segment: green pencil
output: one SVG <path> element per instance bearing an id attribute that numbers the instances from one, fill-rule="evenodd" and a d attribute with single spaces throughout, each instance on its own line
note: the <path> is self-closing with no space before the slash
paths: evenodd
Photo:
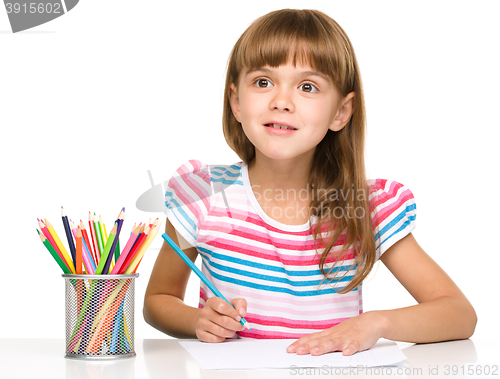
<path id="1" fill-rule="evenodd" d="M 96 222 L 97 217 L 94 212 L 94 227 L 98 244 L 99 251 L 99 255 L 102 255 L 104 248 L 104 240 L 102 237 L 101 233 L 100 224 L 98 220 Z"/>
<path id="2" fill-rule="evenodd" d="M 117 225 L 116 222 L 113 228 L 110 233 L 109 237 L 100 258 L 99 263 L 96 269 L 95 274 L 97 275 L 101 275 L 105 265 L 112 246 L 117 232 Z M 108 275 L 108 272 L 104 273 Z M 113 254 L 113 252 L 110 253 Z"/>
<path id="3" fill-rule="evenodd" d="M 52 256 L 56 261 L 65 274 L 73 274 L 62 260 L 50 243 L 50 241 L 41 233 L 40 233 L 37 228 L 37 233 L 38 233 L 42 242 L 46 247 L 49 251 Z"/>

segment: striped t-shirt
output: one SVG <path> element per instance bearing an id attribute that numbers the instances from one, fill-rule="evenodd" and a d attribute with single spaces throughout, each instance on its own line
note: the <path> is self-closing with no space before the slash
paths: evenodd
<path id="1" fill-rule="evenodd" d="M 355 271 L 353 250 L 348 251 L 346 257 L 336 269 L 347 272 L 340 281 L 328 282 L 319 269 L 319 257 L 314 246 L 311 223 L 314 227 L 314 216 L 309 223 L 301 225 L 285 225 L 269 217 L 260 206 L 252 190 L 248 175 L 248 166 L 242 162 L 231 165 L 207 165 L 192 159 L 180 167 L 170 180 L 166 190 L 166 214 L 178 233 L 198 251 L 202 258 L 202 271 L 227 299 L 242 298 L 247 299 L 247 313 L 245 317 L 252 329 L 239 332 L 240 337 L 257 338 L 296 338 L 329 328 L 347 319 L 362 313 L 362 285 L 345 294 L 336 293 L 350 282 Z M 370 202 L 378 257 L 396 242 L 408 234 L 415 228 L 416 207 L 412 192 L 403 185 L 394 181 L 379 179 L 368 181 Z M 201 281 L 199 307 L 202 308 L 209 297 L 214 296 Z M 341 246 L 336 245 L 332 250 L 340 252 Z M 331 267 L 332 260 L 328 261 L 324 268 Z"/>

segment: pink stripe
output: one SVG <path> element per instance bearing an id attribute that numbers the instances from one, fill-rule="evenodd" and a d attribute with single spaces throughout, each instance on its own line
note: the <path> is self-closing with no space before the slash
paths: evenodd
<path id="1" fill-rule="evenodd" d="M 316 257 L 314 241 L 312 235 L 305 241 L 297 241 L 269 236 L 269 234 L 260 232 L 257 230 L 251 229 L 244 226 L 232 226 L 231 235 L 242 237 L 250 241 L 257 241 L 269 245 L 271 248 L 271 252 L 275 253 L 275 249 L 283 249 L 302 252 L 309 250 L 312 252 L 311 257 Z M 220 231 L 223 227 L 220 222 L 212 222 L 208 221 L 203 225 L 209 230 L 216 231 Z M 338 238 L 334 245 L 334 250 L 330 253 L 339 253 L 345 241 L 345 233 Z M 301 256 L 289 255 L 290 259 L 295 258 L 308 259 L 307 257 Z M 348 254 L 351 254 L 350 259 L 354 258 L 353 248 L 348 249 Z M 335 256 L 331 255 L 332 261 Z M 284 253 L 279 255 L 283 257 Z M 317 249 L 321 249 L 320 245 Z"/>
<path id="2" fill-rule="evenodd" d="M 408 190 L 407 190 L 402 193 L 401 193 L 399 198 L 394 203 L 389 205 L 384 208 L 380 209 L 377 213 L 377 218 L 379 221 L 379 223 L 387 219 L 390 215 L 396 216 L 395 211 L 399 208 L 403 206 L 406 202 L 412 199 L 413 199 L 413 197 L 412 193 Z"/>
<path id="3" fill-rule="evenodd" d="M 274 332 L 260 331 L 255 330 L 249 331 L 246 329 L 242 331 L 237 332 L 239 336 L 244 338 L 263 339 L 288 339 L 295 340 L 308 334 L 308 333 L 299 334 L 295 333 Z M 293 342 L 291 341 L 290 345 Z"/>
<path id="4" fill-rule="evenodd" d="M 241 243 L 237 245 L 232 241 L 228 241 L 227 244 L 225 239 L 220 238 L 209 242 L 208 243 L 209 245 L 216 248 L 239 253 L 247 256 L 259 258 L 266 260 L 280 262 L 286 265 L 303 267 L 305 262 L 306 264 L 319 266 L 320 257 L 313 252 L 310 255 L 298 256 L 280 253 L 276 251 L 266 249 L 247 245 Z M 354 258 L 354 254 L 352 253 L 352 249 L 349 249 L 345 258 L 346 262 Z M 326 259 L 326 263 L 334 263 L 336 259 L 335 255 Z M 350 264 L 349 261 L 344 264 Z M 341 260 L 344 259 L 342 256 Z"/>
<path id="5" fill-rule="evenodd" d="M 392 181 L 387 190 L 387 180 L 377 180 L 372 187 L 374 191 L 383 190 L 379 195 L 374 194 L 373 198 L 370 201 L 370 206 L 375 212 L 375 208 L 380 208 L 376 213 L 375 227 L 376 227 L 385 220 L 398 208 L 407 201 L 413 199 L 414 197 L 410 190 L 407 189 L 398 195 L 398 191 L 404 186 L 402 184 Z M 397 195 L 398 197 L 394 203 L 384 206 L 384 204 L 396 198 Z"/>
<path id="6" fill-rule="evenodd" d="M 285 327 L 295 329 L 309 329 L 322 330 L 333 327 L 350 318 L 339 318 L 330 320 L 312 321 L 291 320 L 286 318 L 277 317 L 273 317 L 258 315 L 251 313 L 246 313 L 245 319 L 252 325 L 261 325 L 272 326 Z"/>
<path id="7" fill-rule="evenodd" d="M 266 302 L 270 302 L 288 305 L 292 308 L 295 306 L 318 306 L 318 300 L 303 300 L 297 301 L 298 297 L 290 295 L 286 297 L 282 297 L 267 295 L 265 297 Z M 227 294 L 233 294 L 237 292 L 236 296 L 239 298 L 244 298 L 251 304 L 251 300 L 261 295 L 255 292 L 243 290 L 226 285 L 218 283 L 217 288 L 230 300 L 227 296 Z M 333 296 L 327 300 L 332 303 L 344 303 L 355 302 L 359 300 L 361 296 L 348 294 Z M 208 299 L 205 288 L 200 286 L 200 297 L 205 301 Z M 262 301 L 262 299 L 258 297 L 258 301 Z"/>
<path id="8" fill-rule="evenodd" d="M 240 336 L 245 338 L 264 339 L 298 339 L 303 336 L 304 336 L 310 333 L 290 333 L 271 331 L 265 331 L 257 330 L 252 328 L 252 331 L 245 329 L 242 331 L 237 332 Z"/>
<path id="9" fill-rule="evenodd" d="M 256 226 L 269 231 L 280 234 L 287 234 L 297 236 L 306 236 L 310 235 L 310 230 L 300 231 L 296 232 L 292 231 L 284 231 L 280 229 L 275 228 L 265 223 L 258 215 L 253 212 L 241 212 L 234 218 L 256 225 Z M 217 216 L 224 216 L 227 214 L 227 210 L 224 208 L 215 208 L 211 209 L 210 215 Z"/>
<path id="10" fill-rule="evenodd" d="M 326 308 L 319 310 L 314 310 L 310 311 L 293 309 L 286 307 L 269 306 L 261 304 L 256 303 L 251 305 L 251 310 L 261 310 L 269 312 L 284 312 L 289 314 L 300 318 L 304 318 L 310 316 L 325 315 L 329 315 L 333 313 L 358 312 L 359 310 L 359 305 L 342 307 L 340 308 Z M 322 305 L 322 302 L 318 302 L 315 306 Z"/>
<path id="11" fill-rule="evenodd" d="M 182 184 L 178 182 L 174 177 L 169 182 L 169 187 L 175 194 L 180 201 L 180 205 L 187 207 L 194 216 L 196 220 L 192 220 L 197 223 L 197 219 L 203 214 L 197 203 L 195 203 L 187 192 L 182 188 Z"/>
<path id="12" fill-rule="evenodd" d="M 210 184 L 210 180 L 208 170 L 205 175 L 198 175 L 195 173 L 201 168 L 201 162 L 194 160 L 188 162 L 193 165 L 193 173 L 189 172 L 192 171 L 185 165 L 181 166 L 177 171 L 180 175 L 181 182 L 174 177 L 173 176 L 169 182 L 169 186 L 175 193 L 181 202 L 181 204 L 187 207 L 198 221 L 198 225 L 204 213 L 198 205 L 197 201 L 201 199 L 206 209 L 209 209 L 210 205 L 209 200 L 209 194 L 206 189 L 199 184 L 199 183 L 192 179 L 192 175 L 196 175 L 198 176 L 208 184 Z M 191 190 L 197 195 L 197 199 L 193 199 L 183 187 L 183 184 Z"/>

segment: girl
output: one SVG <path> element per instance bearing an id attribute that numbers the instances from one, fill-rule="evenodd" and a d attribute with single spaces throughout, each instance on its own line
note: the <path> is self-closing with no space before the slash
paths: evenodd
<path id="1" fill-rule="evenodd" d="M 352 46 L 346 34 L 334 20 L 319 11 L 307 10 L 279 10 L 261 17 L 246 30 L 234 46 L 228 65 L 225 92 L 223 124 L 225 139 L 243 161 L 229 166 L 210 166 L 194 160 L 182 165 L 170 181 L 166 194 L 167 231 L 193 261 L 201 254 L 203 272 L 233 305 L 234 309 L 201 285 L 199 308 L 189 307 L 182 302 L 191 270 L 166 243 L 161 248 L 145 296 L 144 315 L 147 322 L 170 335 L 182 338 L 196 337 L 205 342 L 221 342 L 237 334 L 242 337 L 297 339 L 286 349 L 290 353 L 319 355 L 340 350 L 346 355 L 371 348 L 379 338 L 419 343 L 469 338 L 475 329 L 476 315 L 470 303 L 449 277 L 420 247 L 411 233 L 415 226 L 416 207 L 411 190 L 394 180 L 366 180 L 364 162 L 365 109 L 359 70 Z M 420 304 L 406 308 L 362 313 L 362 282 L 379 258 Z M 243 329 L 239 317 L 245 317 L 253 330 Z"/>

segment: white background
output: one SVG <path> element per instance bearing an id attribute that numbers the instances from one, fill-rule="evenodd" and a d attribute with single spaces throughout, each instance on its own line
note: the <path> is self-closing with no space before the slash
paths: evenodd
<path id="1" fill-rule="evenodd" d="M 498 109 L 500 84 L 498 43 L 500 35 L 497 1 L 427 1 L 413 2 L 387 1 L 196 1 L 184 2 L 112 0 L 104 1 L 83 0 L 67 15 L 23 33 L 12 34 L 6 13 L 0 6 L 0 115 L 1 137 L 0 298 L 0 337 L 64 338 L 64 282 L 59 269 L 36 235 L 37 218 L 47 218 L 64 238 L 59 206 L 63 205 L 73 220 L 87 220 L 89 210 L 102 215 L 109 229 L 122 206 L 126 208 L 125 230 L 153 216 L 164 220 L 164 215 L 144 213 L 135 208 L 136 199 L 151 186 L 146 170 L 150 170 L 156 183 L 168 179 L 179 165 L 192 157 L 211 164 L 229 164 L 240 160 L 225 143 L 221 128 L 222 96 L 226 62 L 233 44 L 254 19 L 272 10 L 283 8 L 314 8 L 326 12 L 344 28 L 353 43 L 362 72 L 368 114 L 367 169 L 370 178 L 390 178 L 405 184 L 413 191 L 417 202 L 417 228 L 414 233 L 421 246 L 447 271 L 474 305 L 479 317 L 476 336 L 499 336 L 497 317 L 499 252 L 499 132 Z M 414 300 L 380 263 L 364 284 L 364 310 L 388 309 L 415 304 Z M 136 283 L 136 338 L 166 338 L 147 324 L 142 317 L 143 296 L 161 241 L 159 235 L 142 261 Z M 186 303 L 198 306 L 198 278 L 191 277 Z"/>

